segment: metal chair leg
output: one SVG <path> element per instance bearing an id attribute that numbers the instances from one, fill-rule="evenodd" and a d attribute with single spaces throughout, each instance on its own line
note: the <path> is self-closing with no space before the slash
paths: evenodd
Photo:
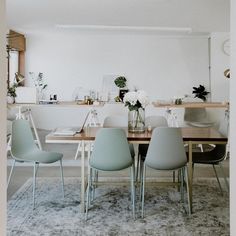
<path id="1" fill-rule="evenodd" d="M 8 178 L 7 185 L 7 189 L 9 185 L 11 180 L 12 175 L 14 168 L 16 160 L 14 158 L 13 162 L 10 173 Z"/>
<path id="2" fill-rule="evenodd" d="M 62 163 L 62 159 L 60 159 L 60 166 L 61 180 L 61 184 L 62 190 L 63 198 L 65 198 L 64 187 L 64 181 L 63 170 Z"/>
<path id="3" fill-rule="evenodd" d="M 141 217 L 144 218 L 144 201 L 145 189 L 145 185 L 146 171 L 146 166 L 144 162 L 143 168 L 142 181 L 142 196 L 141 198 L 142 202 L 141 213 Z"/>
<path id="4" fill-rule="evenodd" d="M 141 162 L 140 158 L 141 160 L 140 154 L 138 151 L 137 160 L 137 164 L 136 173 L 136 177 L 135 178 L 136 182 L 138 182 L 138 178 L 140 175 L 140 169 L 141 171 L 140 166 L 140 162 Z"/>
<path id="5" fill-rule="evenodd" d="M 33 209 L 35 209 L 35 196 L 36 182 L 36 164 L 37 166 L 36 162 L 34 162 L 34 166 L 33 181 Z"/>
<path id="6" fill-rule="evenodd" d="M 135 220 L 135 189 L 134 185 L 135 175 L 135 164 L 133 164 L 130 169 L 131 175 L 130 173 L 131 177 L 131 193 L 132 209 L 133 217 Z"/>
<path id="7" fill-rule="evenodd" d="M 175 183 L 175 171 L 173 171 L 173 183 Z"/>
<path id="8" fill-rule="evenodd" d="M 194 176 L 194 163 L 192 163 L 192 180 Z"/>
<path id="9" fill-rule="evenodd" d="M 221 191 L 221 192 L 223 196 L 223 192 L 220 181 L 219 180 L 216 169 L 214 164 L 212 165 L 214 170 L 217 181 Z"/>
<path id="10" fill-rule="evenodd" d="M 140 155 L 140 160 L 139 167 L 140 171 L 139 172 L 139 182 L 141 183 L 142 176 L 143 170 L 143 163 L 144 163 L 142 159 L 141 160 L 141 156 Z"/>
<path id="11" fill-rule="evenodd" d="M 181 185 L 180 189 L 181 195 L 181 200 L 184 201 L 184 172 L 182 167 L 180 170 Z"/>
<path id="12" fill-rule="evenodd" d="M 221 163 L 219 163 L 220 168 L 225 182 L 228 192 L 229 192 L 229 184 L 226 177 L 223 167 Z"/>
<path id="13" fill-rule="evenodd" d="M 139 179 L 140 177 L 139 182 L 140 182 L 139 197 L 139 198 L 141 204 L 142 196 L 142 188 L 143 182 L 142 184 L 143 171 L 144 165 L 143 167 L 143 163 L 141 160 L 140 165 L 140 174 Z"/>
<path id="14" fill-rule="evenodd" d="M 184 168 L 185 172 L 186 184 L 187 195 L 188 203 L 188 212 L 190 216 L 192 212 L 192 211 L 190 203 L 190 196 L 189 185 L 188 170 L 186 165 Z"/>
<path id="15" fill-rule="evenodd" d="M 91 180 L 90 176 L 91 174 L 92 168 L 88 167 L 89 168 L 89 172 L 88 175 L 89 173 L 88 180 L 87 194 L 86 203 L 86 209 L 85 216 L 85 220 L 87 220 L 88 216 L 88 210 L 90 198 L 90 194 L 91 184 Z"/>

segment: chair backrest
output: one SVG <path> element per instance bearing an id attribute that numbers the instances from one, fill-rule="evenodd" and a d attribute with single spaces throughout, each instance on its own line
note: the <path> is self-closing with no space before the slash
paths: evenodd
<path id="1" fill-rule="evenodd" d="M 147 154 L 145 161 L 146 165 L 152 168 L 160 170 L 173 170 L 182 167 L 187 163 L 187 159 L 184 147 L 183 138 L 182 140 L 181 130 L 178 128 L 163 127 L 159 127 L 154 129 L 152 135 Z"/>
<path id="2" fill-rule="evenodd" d="M 229 129 L 229 123 L 227 122 L 230 122 L 226 119 L 222 120 L 221 120 L 219 125 L 219 129 L 218 129 L 221 134 L 227 137 L 228 137 Z"/>
<path id="3" fill-rule="evenodd" d="M 17 158 L 18 156 L 22 156 L 22 154 L 26 153 L 33 150 L 34 149 L 38 149 L 35 143 L 31 129 L 29 123 L 29 121 L 21 119 L 19 119 L 12 122 L 12 141 L 11 152 L 13 156 L 13 157 Z"/>
<path id="4" fill-rule="evenodd" d="M 145 118 L 145 122 L 146 126 L 150 126 L 149 125 L 153 128 L 158 127 L 168 127 L 168 123 L 166 118 L 163 116 L 148 116 Z"/>
<path id="5" fill-rule="evenodd" d="M 109 171 L 121 170 L 127 168 L 132 165 L 132 160 L 130 152 L 126 135 L 124 130 L 117 128 L 103 128 L 97 132 L 96 139 L 95 139 L 93 151 L 89 162 L 92 167 L 100 170 Z"/>
<path id="6" fill-rule="evenodd" d="M 128 125 L 128 118 L 125 116 L 121 116 L 117 115 L 115 116 L 107 116 L 104 120 L 103 127 L 107 128 L 118 127 L 127 127 Z"/>
<path id="7" fill-rule="evenodd" d="M 191 122 L 201 122 L 203 120 L 207 117 L 207 113 L 205 108 L 185 108 L 184 119 L 184 121 Z"/>

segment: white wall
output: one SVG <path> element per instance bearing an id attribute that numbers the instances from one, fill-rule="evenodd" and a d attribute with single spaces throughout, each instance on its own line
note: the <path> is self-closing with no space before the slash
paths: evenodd
<path id="1" fill-rule="evenodd" d="M 48 82 L 48 93 L 57 93 L 60 99 L 67 100 L 71 100 L 73 91 L 75 87 L 81 86 L 99 91 L 101 89 L 103 76 L 109 74 L 118 74 L 125 75 L 129 82 L 129 88 L 132 89 L 136 86 L 147 91 L 152 99 L 168 99 L 174 96 L 192 92 L 192 86 L 202 83 L 208 86 L 208 62 L 207 37 L 186 37 L 162 36 L 138 34 L 85 33 L 78 33 L 65 30 L 61 32 L 42 32 L 38 34 L 31 34 L 27 35 L 26 71 L 44 72 L 46 78 Z"/>
<path id="2" fill-rule="evenodd" d="M 223 51 L 223 44 L 225 40 L 229 39 L 229 33 L 216 32 L 211 34 L 211 87 L 211 97 L 213 101 L 229 101 L 229 79 L 227 79 L 224 75 L 224 71 L 230 67 L 230 56 L 226 55 Z"/>
<path id="3" fill-rule="evenodd" d="M 74 89 L 79 86 L 89 89 L 100 91 L 102 86 L 102 80 L 103 76 L 108 74 L 123 75 L 127 76 L 129 88 L 132 89 L 135 87 L 147 91 L 151 100 L 162 99 L 168 100 L 176 96 L 182 96 L 185 94 L 191 94 L 193 86 L 197 86 L 203 83 L 209 90 L 208 63 L 208 41 L 207 36 L 163 36 L 152 34 L 138 33 L 96 32 L 80 32 L 66 30 L 58 31 L 32 32 L 27 34 L 26 72 L 32 71 L 37 72 L 43 72 L 48 85 L 47 95 L 52 94 L 58 94 L 59 100 L 71 100 Z M 54 112 L 47 111 L 46 113 L 41 110 L 36 113 L 38 122 L 37 123 L 40 128 L 48 128 L 53 125 L 57 125 L 51 120 L 55 120 Z M 78 116 L 67 110 L 67 115 L 73 123 L 78 122 Z M 58 124 L 63 122 L 59 114 L 56 119 Z M 26 80 L 27 85 L 32 85 L 32 81 Z"/>

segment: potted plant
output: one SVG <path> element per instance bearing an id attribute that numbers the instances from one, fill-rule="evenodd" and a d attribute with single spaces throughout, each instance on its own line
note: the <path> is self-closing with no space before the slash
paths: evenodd
<path id="1" fill-rule="evenodd" d="M 193 91 L 192 93 L 196 95 L 193 97 L 198 98 L 204 101 L 204 103 L 207 99 L 207 95 L 209 94 L 208 90 L 207 92 L 205 88 L 203 85 L 199 85 L 199 87 L 193 87 Z"/>
<path id="2" fill-rule="evenodd" d="M 123 101 L 124 95 L 129 91 L 126 86 L 127 79 L 123 76 L 121 76 L 117 77 L 114 81 L 114 82 L 119 89 L 119 96 L 114 99 L 118 102 L 119 102 Z"/>
<path id="3" fill-rule="evenodd" d="M 17 95 L 16 93 L 17 83 L 14 83 L 11 87 L 10 85 L 7 91 L 7 102 L 10 103 L 15 103 L 15 98 Z"/>

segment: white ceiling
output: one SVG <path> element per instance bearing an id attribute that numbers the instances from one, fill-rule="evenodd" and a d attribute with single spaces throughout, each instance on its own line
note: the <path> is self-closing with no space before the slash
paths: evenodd
<path id="1" fill-rule="evenodd" d="M 230 30 L 230 0 L 37 0 L 6 0 L 7 6 L 7 22 L 9 28 L 17 30 L 26 30 L 50 28 L 55 28 L 56 25 L 83 25 L 123 26 L 174 27 L 188 27 L 192 28 L 193 32 L 226 32 Z"/>

